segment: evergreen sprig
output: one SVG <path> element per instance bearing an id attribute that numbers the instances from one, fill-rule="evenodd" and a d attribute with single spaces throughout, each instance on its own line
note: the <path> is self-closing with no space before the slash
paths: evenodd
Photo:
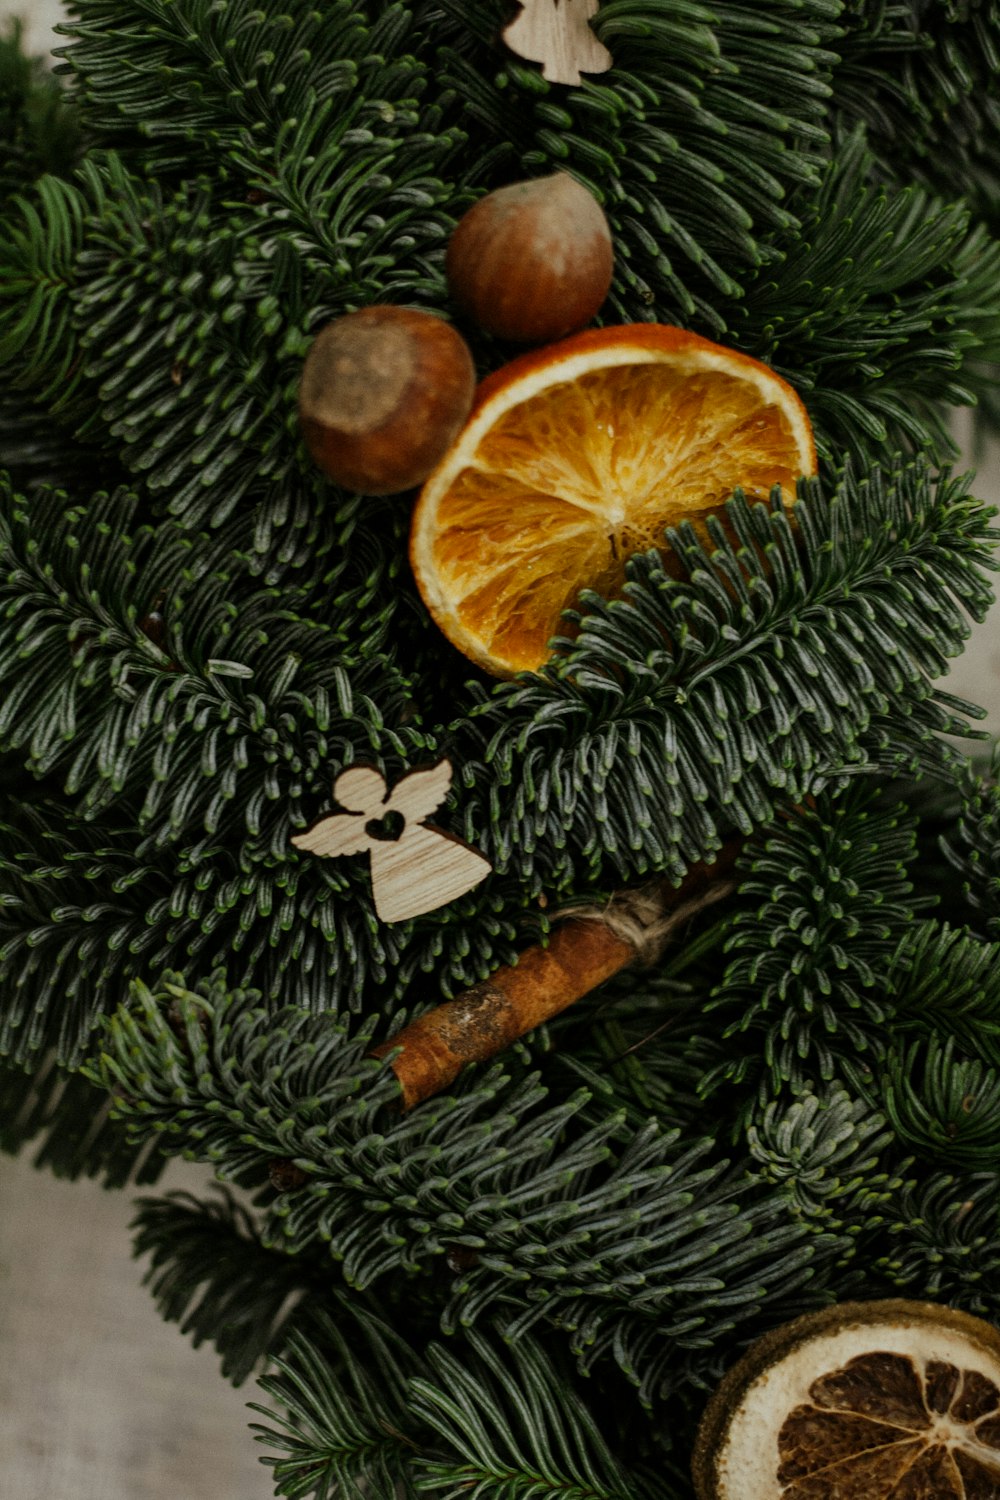
<path id="1" fill-rule="evenodd" d="M 277 1495 L 293 1500 L 369 1500 L 370 1495 L 414 1497 L 416 1493 L 409 1478 L 411 1461 L 419 1452 L 422 1433 L 415 1422 L 408 1391 L 408 1379 L 424 1366 L 424 1358 L 380 1315 L 368 1299 L 331 1292 L 329 1309 L 314 1312 L 310 1330 L 292 1329 L 285 1353 L 274 1361 L 274 1371 L 260 1379 L 260 1387 L 282 1410 L 250 1404 L 268 1420 L 268 1425 L 254 1424 L 257 1436 L 272 1452 L 262 1461 L 273 1468 Z"/>
<path id="2" fill-rule="evenodd" d="M 419 1349 L 407 1344 L 389 1319 L 361 1301 L 334 1294 L 329 1310 L 315 1314 L 308 1330 L 293 1332 L 274 1374 L 260 1379 L 261 1389 L 284 1410 L 254 1405 L 270 1425 L 255 1424 L 259 1439 L 278 1453 L 263 1460 L 274 1468 L 278 1494 L 293 1500 L 362 1500 L 373 1493 L 407 1498 L 433 1494 L 447 1500 L 657 1500 L 676 1491 L 664 1489 L 663 1469 L 655 1476 L 617 1461 L 567 1369 L 558 1370 L 552 1355 L 530 1336 L 504 1345 L 493 1330 L 470 1330 L 446 1347 L 433 1342 Z"/>
<path id="3" fill-rule="evenodd" d="M 843 9 L 844 35 L 838 46 L 841 58 L 835 77 L 837 105 L 846 118 L 865 120 L 871 140 L 876 144 L 885 173 L 897 180 L 914 174 L 950 195 L 959 192 L 997 223 L 998 178 L 990 147 L 1000 129 L 1000 11 L 995 0 L 950 0 L 929 4 L 919 0 L 895 0 L 891 4 L 848 0 Z"/>
<path id="4" fill-rule="evenodd" d="M 1000 274 L 1000 247 L 971 216 L 968 204 L 934 196 L 916 184 L 899 190 L 879 181 L 865 137 L 859 129 L 841 143 L 810 199 L 802 204 L 800 231 L 748 287 L 739 311 L 746 323 L 737 325 L 741 341 L 784 374 L 806 400 L 823 458 L 850 453 L 863 465 L 872 451 L 931 447 L 944 457 L 955 450 L 945 424 L 945 408 L 975 403 L 975 362 L 1000 353 L 1000 318 L 993 293 Z"/>
<path id="5" fill-rule="evenodd" d="M 965 481 L 945 476 L 933 481 L 920 463 L 856 478 L 848 470 L 832 490 L 805 482 L 792 517 L 775 497 L 769 507 L 735 498 L 699 537 L 688 524 L 668 535 L 685 573 L 680 581 L 657 551 L 630 560 L 623 598 L 610 601 L 585 593 L 580 633 L 543 672 L 483 694 L 458 742 L 466 787 L 466 837 L 487 847 L 498 868 L 512 867 L 537 885 L 585 881 L 608 869 L 621 880 L 661 869 L 679 879 L 692 862 L 716 854 L 729 827 L 746 832 L 771 820 L 779 797 L 797 803 L 842 771 L 884 765 L 911 770 L 944 764 L 949 756 L 935 735 L 964 729 L 957 713 L 974 712 L 931 686 L 968 634 L 962 611 L 981 619 L 992 597 L 983 569 L 991 568 L 989 510 L 968 497 Z"/>
<path id="6" fill-rule="evenodd" d="M 476 1265 L 458 1278 L 441 1313 L 446 1329 L 500 1313 L 507 1337 L 520 1336 L 541 1320 L 564 1330 L 582 1362 L 612 1359 L 639 1385 L 646 1401 L 673 1385 L 676 1348 L 704 1349 L 724 1330 L 753 1315 L 764 1293 L 784 1295 L 808 1281 L 812 1248 L 800 1245 L 800 1232 L 773 1225 L 780 1200 L 711 1155 L 708 1141 L 683 1141 L 651 1120 L 636 1133 L 619 1112 L 607 1112 L 598 1124 L 578 1120 L 589 1099 L 585 1091 L 551 1101 L 536 1074 L 494 1068 L 401 1118 L 389 1108 L 398 1097 L 394 1076 L 364 1055 L 373 1035 L 370 1023 L 350 1040 L 343 1023 L 291 1010 L 276 1014 L 221 986 L 192 993 L 171 980 L 161 996 L 133 984 L 131 999 L 108 1023 L 100 1063 L 89 1072 L 116 1096 L 116 1113 L 137 1140 L 155 1131 L 162 1149 L 212 1162 L 224 1176 L 245 1185 L 259 1184 L 268 1159 L 287 1157 L 309 1177 L 301 1189 L 270 1208 L 262 1228 L 263 1243 L 296 1255 L 325 1240 L 349 1285 L 367 1289 L 392 1272 L 420 1273 L 458 1244 L 476 1252 Z M 521 1295 L 509 1309 L 503 1304 L 514 1287 Z"/>
<path id="7" fill-rule="evenodd" d="M 790 1212 L 818 1226 L 825 1224 L 838 1229 L 868 1219 L 888 1198 L 891 1190 L 902 1185 L 884 1171 L 883 1160 L 895 1137 L 885 1117 L 863 1100 L 853 1096 L 839 1083 L 819 1093 L 804 1092 L 789 1102 L 788 1095 L 769 1101 L 758 1121 L 747 1126 L 746 1141 L 750 1156 L 760 1165 L 766 1177 L 785 1191 Z"/>
<path id="8" fill-rule="evenodd" d="M 664 1491 L 625 1469 L 611 1454 L 592 1416 L 572 1389 L 556 1394 L 561 1384 L 551 1362 L 534 1340 L 521 1340 L 501 1351 L 472 1329 L 460 1351 L 432 1345 L 426 1354 L 432 1375 L 412 1378 L 409 1389 L 415 1419 L 424 1423 L 449 1457 L 424 1459 L 418 1467 L 417 1494 L 439 1496 L 441 1500 L 555 1500 L 653 1500 Z"/>
<path id="9" fill-rule="evenodd" d="M 970 1170 L 995 1167 L 1000 1151 L 1000 1072 L 978 1060 L 962 1059 L 951 1036 L 944 1040 L 937 1034 L 888 1054 L 879 1079 L 887 1113 L 897 1137 L 924 1156 L 941 1163 L 959 1165 Z"/>
<path id="10" fill-rule="evenodd" d="M 886 984 L 893 1001 L 899 1028 L 908 1038 L 914 1033 L 951 1035 L 966 1054 L 980 1056 L 992 1065 L 1000 1065 L 1000 944 L 982 942 L 963 930 L 930 922 L 913 924 L 887 968 Z"/>
<path id="11" fill-rule="evenodd" d="M 45 172 L 69 172 L 78 153 L 78 124 L 74 114 L 67 106 L 63 91 L 40 59 L 27 57 L 22 49 L 23 25 L 19 19 L 5 22 L 0 36 L 0 203 L 6 207 L 9 199 Z"/>
<path id="12" fill-rule="evenodd" d="M 0 294 L 0 360 L 10 386 L 28 391 L 38 402 L 51 406 L 57 415 L 70 407 L 81 377 L 80 357 L 70 298 L 76 274 L 75 265 L 84 237 L 84 204 L 78 189 L 60 177 L 47 175 L 36 183 L 31 198 L 15 199 L 16 214 L 7 214 L 0 236 L 0 262 L 3 272 Z"/>
<path id="13" fill-rule="evenodd" d="M 282 1256 L 261 1247 L 251 1215 L 229 1193 L 222 1192 L 205 1202 L 186 1192 L 174 1192 L 162 1198 L 140 1198 L 132 1225 L 135 1256 L 150 1259 L 143 1278 L 164 1320 L 176 1323 L 196 1348 L 208 1341 L 220 1356 L 220 1372 L 235 1385 L 241 1384 L 272 1354 L 285 1346 L 311 1296 L 323 1283 L 307 1262 Z"/>
<path id="14" fill-rule="evenodd" d="M 897 1291 L 960 1307 L 995 1321 L 1000 1315 L 1000 1298 L 997 1293 L 1000 1264 L 1000 1177 L 995 1170 L 958 1176 L 943 1172 L 926 1173 L 902 1186 L 885 1218 L 883 1240 L 869 1248 L 871 1270 Z"/>
<path id="15" fill-rule="evenodd" d="M 0 1070 L 0 1150 L 12 1154 L 31 1148 L 35 1167 L 51 1170 L 57 1177 L 76 1180 L 84 1176 L 97 1179 L 106 1187 L 120 1189 L 133 1184 L 146 1186 L 157 1181 L 167 1163 L 150 1140 L 137 1145 L 129 1142 L 121 1125 L 111 1120 L 112 1100 L 79 1074 L 60 1069 L 52 1053 L 39 1060 L 34 1073 L 10 1066 Z"/>
<path id="16" fill-rule="evenodd" d="M 962 805 L 953 830 L 942 838 L 943 851 L 949 862 L 963 878 L 963 894 L 974 915 L 972 919 L 984 934 L 994 939 L 1000 939 L 1000 747 L 994 753 L 990 767 L 983 774 L 967 768 L 961 780 Z"/>
<path id="17" fill-rule="evenodd" d="M 885 992 L 883 957 L 899 944 L 915 911 L 907 868 L 916 855 L 915 831 L 893 810 L 878 806 L 869 787 L 853 788 L 839 799 L 819 798 L 815 809 L 791 812 L 777 830 L 749 845 L 742 860 L 746 873 L 739 890 L 748 907 L 738 915 L 727 947 L 735 954 L 711 1002 L 725 1025 L 724 1039 L 739 1039 L 739 1051 L 714 1069 L 702 1084 L 706 1094 L 724 1084 L 754 1081 L 761 1064 L 760 1095 L 764 1101 L 789 1081 L 798 1084 L 804 1075 L 832 1079 L 838 1055 L 855 1058 L 873 1048 L 878 1055 L 891 1002 Z M 744 1042 L 749 1031 L 762 1034 Z"/>

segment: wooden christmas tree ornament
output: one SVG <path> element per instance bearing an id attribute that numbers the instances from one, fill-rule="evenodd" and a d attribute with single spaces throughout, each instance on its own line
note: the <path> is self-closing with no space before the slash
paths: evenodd
<path id="1" fill-rule="evenodd" d="M 445 801 L 452 779 L 452 764 L 445 759 L 431 769 L 409 773 L 389 792 L 382 774 L 373 767 L 356 766 L 340 774 L 333 787 L 335 800 L 348 811 L 327 816 L 306 833 L 292 838 L 293 846 L 321 857 L 331 858 L 361 853 L 370 854 L 373 896 L 377 915 L 383 923 L 397 923 L 432 911 L 468 893 L 492 871 L 491 862 L 464 842 L 424 822 Z"/>
<path id="2" fill-rule="evenodd" d="M 611 54 L 593 33 L 589 21 L 599 10 L 599 0 L 524 0 L 520 13 L 503 31 L 502 36 L 508 47 L 520 57 L 543 64 L 543 77 L 551 82 L 573 85 L 582 83 L 582 73 L 604 73 L 614 64 Z"/>
<path id="3" fill-rule="evenodd" d="M 702 1419 L 692 1463 L 697 1500 L 997 1500 L 1000 1495 L 1000 1331 L 982 1320 L 944 1306 L 901 1300 L 838 1304 L 796 1320 L 760 1338 L 722 1380 Z"/>

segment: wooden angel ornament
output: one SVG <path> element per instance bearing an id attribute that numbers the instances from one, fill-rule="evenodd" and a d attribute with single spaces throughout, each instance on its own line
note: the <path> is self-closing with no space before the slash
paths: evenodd
<path id="1" fill-rule="evenodd" d="M 608 70 L 613 64 L 612 56 L 591 30 L 590 19 L 598 12 L 599 0 L 522 0 L 521 12 L 501 33 L 507 46 L 520 57 L 543 64 L 543 77 L 551 82 L 573 85 L 582 83 L 582 73 L 600 73 Z"/>
<path id="2" fill-rule="evenodd" d="M 445 800 L 452 781 L 452 764 L 445 759 L 432 768 L 410 773 L 389 792 L 384 777 L 375 767 L 355 766 L 341 773 L 334 784 L 334 798 L 346 811 L 326 816 L 310 830 L 291 839 L 295 847 L 329 858 L 367 852 L 370 856 L 373 895 L 377 916 L 385 923 L 400 922 L 438 908 L 469 892 L 493 870 L 489 861 L 463 841 L 424 823 Z"/>

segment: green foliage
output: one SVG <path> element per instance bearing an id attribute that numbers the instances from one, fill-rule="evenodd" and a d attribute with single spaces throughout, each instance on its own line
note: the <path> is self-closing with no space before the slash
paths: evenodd
<path id="1" fill-rule="evenodd" d="M 835 77 L 837 105 L 848 118 L 865 121 L 886 173 L 897 179 L 917 175 L 950 195 L 959 192 L 997 219 L 1000 194 L 994 148 L 1000 124 L 1000 9 L 993 0 L 892 0 L 848 0 L 844 8 L 845 35 L 838 48 L 842 58 Z"/>
<path id="2" fill-rule="evenodd" d="M 672 979 L 670 962 L 640 976 L 632 971 L 605 987 L 592 1005 L 580 1003 L 548 1026 L 550 1052 L 543 1053 L 548 1078 L 560 1069 L 594 1093 L 596 1111 L 611 1105 L 627 1108 L 630 1121 L 638 1125 L 653 1115 L 667 1125 L 689 1133 L 701 1129 L 701 1102 L 697 1088 L 705 1072 L 719 1060 L 719 1043 L 704 1025 L 702 994 L 698 987 Z M 685 944 L 679 958 L 690 962 L 692 944 Z M 722 940 L 715 928 L 705 935 L 710 944 Z"/>
<path id="3" fill-rule="evenodd" d="M 17 199 L 18 217 L 10 216 L 0 232 L 0 261 L 4 272 L 0 297 L 0 359 L 10 385 L 30 391 L 37 401 L 50 405 L 57 414 L 62 413 L 75 393 L 80 376 L 79 350 L 71 315 L 71 290 L 75 277 L 75 260 L 82 246 L 84 227 L 84 201 L 75 186 L 53 175 L 39 179 L 31 199 Z"/>
<path id="4" fill-rule="evenodd" d="M 967 734 L 976 712 L 935 685 L 991 602 L 992 513 L 947 472 L 943 406 L 998 403 L 997 0 L 605 0 L 594 23 L 616 66 L 566 89 L 500 44 L 506 0 L 282 0 L 78 0 L 66 29 L 66 108 L 47 77 L 0 45 L 0 458 L 12 477 L 0 486 L 0 1054 L 33 1070 L 4 1069 L 3 1143 L 69 1174 L 149 1182 L 170 1153 L 199 1158 L 254 1195 L 254 1211 L 175 1196 L 142 1204 L 137 1237 L 159 1305 L 238 1380 L 277 1354 L 264 1390 L 285 1406 L 267 1435 L 279 1493 L 291 1497 L 678 1500 L 700 1394 L 755 1334 L 830 1298 L 902 1291 L 997 1316 L 997 1160 L 1000 1095 L 1000 812 L 997 767 L 975 778 L 943 735 Z M 318 328 L 350 307 L 400 301 L 450 315 L 442 252 L 458 214 L 494 185 L 558 167 L 592 186 L 612 221 L 617 265 L 606 320 L 681 322 L 776 365 L 807 400 L 822 463 L 792 509 L 734 497 L 708 525 L 631 560 L 622 598 L 580 597 L 546 670 L 501 685 L 478 676 L 431 625 L 406 567 L 407 503 L 341 493 L 312 469 L 294 411 L 301 358 Z M 674 881 L 737 837 L 747 840 L 733 897 L 678 929 L 659 964 L 624 976 L 407 1115 L 391 1068 L 367 1055 L 414 1014 L 482 978 L 546 931 L 554 909 L 650 877 Z M 461 903 L 406 924 L 378 922 L 364 860 L 318 861 L 290 844 L 324 813 L 343 767 L 373 762 L 390 780 L 447 754 L 460 771 L 441 822 L 491 855 L 495 874 Z M 511 352 L 467 329 L 482 373 Z M 279 1159 L 300 1184 L 277 1193 L 268 1170 Z"/>
<path id="5" fill-rule="evenodd" d="M 974 912 L 976 925 L 990 938 L 1000 938 L 1000 748 L 996 748 L 990 768 L 983 774 L 977 774 L 969 766 L 961 781 L 962 805 L 953 830 L 943 840 L 943 850 L 950 863 L 963 877 L 963 895 Z"/>
<path id="6" fill-rule="evenodd" d="M 653 4 L 618 0 L 602 7 L 594 29 L 616 57 L 616 69 L 578 90 L 556 90 L 539 83 L 537 71 L 509 61 L 503 70 L 509 96 L 497 136 L 521 142 L 509 124 L 512 113 L 529 108 L 537 124 L 520 151 L 522 164 L 532 175 L 557 168 L 571 170 L 595 186 L 607 204 L 620 260 L 621 293 L 612 305 L 617 318 L 651 317 L 663 322 L 693 322 L 715 336 L 725 332 L 728 307 L 741 294 L 741 278 L 770 257 L 769 232 L 795 232 L 796 221 L 786 202 L 790 189 L 815 180 L 826 141 L 824 121 L 838 5 L 816 0 L 800 5 L 781 0 L 763 18 L 758 6 L 740 1 L 713 8 L 672 0 Z"/>
<path id="7" fill-rule="evenodd" d="M 901 944 L 887 971 L 887 985 L 894 999 L 898 1023 L 902 1032 L 940 1033 L 954 1038 L 962 1050 L 972 1055 L 980 1055 L 992 1065 L 1000 1065 L 1000 944 L 981 942 L 964 931 L 929 923 L 915 924 Z"/>
<path id="8" fill-rule="evenodd" d="M 112 1101 L 83 1077 L 59 1068 L 53 1055 L 44 1056 L 33 1073 L 14 1068 L 0 1069 L 0 1150 L 12 1154 L 32 1148 L 34 1166 L 49 1169 L 58 1177 L 76 1180 L 84 1176 L 98 1179 L 106 1188 L 123 1188 L 129 1184 L 146 1185 L 158 1180 L 166 1161 L 147 1141 L 137 1146 L 129 1143 L 121 1126 L 110 1119 Z"/>
<path id="9" fill-rule="evenodd" d="M 979 1061 L 957 1057 L 953 1037 L 946 1040 L 935 1034 L 927 1042 L 913 1042 L 908 1048 L 888 1053 L 879 1080 L 887 1113 L 897 1137 L 925 1157 L 971 1169 L 994 1167 L 1000 1151 L 1000 1072 Z"/>
<path id="10" fill-rule="evenodd" d="M 824 1224 L 839 1229 L 845 1221 L 862 1222 L 877 1210 L 895 1183 L 881 1169 L 883 1156 L 894 1138 L 885 1117 L 837 1084 L 820 1094 L 804 1093 L 789 1103 L 787 1097 L 770 1100 L 757 1123 L 747 1126 L 746 1139 L 750 1156 L 760 1165 L 766 1178 L 782 1188 L 790 1212 L 818 1227 Z"/>
<path id="11" fill-rule="evenodd" d="M 117 849 L 98 837 L 92 826 L 80 825 L 67 852 L 65 823 L 49 824 L 45 806 L 11 809 L 8 803 L 0 830 L 0 867 L 5 877 L 0 909 L 0 979 L 3 983 L 4 1005 L 0 1021 L 0 1052 L 23 1064 L 37 1066 L 37 1058 L 51 1048 L 65 1067 L 78 1065 L 98 1015 L 117 998 L 116 981 L 149 956 L 156 957 L 156 934 L 146 921 L 147 904 L 162 892 L 157 868 L 128 857 L 128 847 L 119 837 Z"/>
<path id="12" fill-rule="evenodd" d="M 277 1494 L 293 1500 L 367 1500 L 368 1495 L 400 1495 L 408 1500 L 416 1493 L 407 1479 L 410 1460 L 420 1451 L 414 1433 L 418 1431 L 409 1399 L 408 1379 L 423 1366 L 423 1359 L 363 1297 L 348 1298 L 334 1291 L 329 1295 L 330 1310 L 314 1312 L 311 1331 L 292 1330 L 285 1355 L 274 1362 L 276 1372 L 260 1379 L 261 1389 L 285 1409 L 280 1412 L 250 1404 L 278 1427 L 255 1424 L 259 1440 L 282 1454 L 262 1459 L 273 1468 Z"/>
<path id="13" fill-rule="evenodd" d="M 1000 316 L 994 292 L 1000 275 L 1000 244 L 971 222 L 968 205 L 934 197 L 918 185 L 896 190 L 878 181 L 871 153 L 860 130 L 845 140 L 826 168 L 819 187 L 803 205 L 800 232 L 751 285 L 740 308 L 745 325 L 737 325 L 741 342 L 787 377 L 807 402 L 822 457 L 851 452 L 863 463 L 873 444 L 892 449 L 933 445 L 941 455 L 954 450 L 945 425 L 945 405 L 972 405 L 977 387 L 969 388 L 972 363 L 1000 355 Z"/>
<path id="14" fill-rule="evenodd" d="M 623 598 L 609 602 L 585 593 L 581 633 L 544 672 L 480 694 L 458 744 L 467 788 L 465 836 L 488 847 L 494 860 L 542 883 L 585 880 L 606 869 L 619 881 L 662 870 L 679 879 L 692 861 L 716 854 L 729 827 L 746 833 L 772 818 L 778 799 L 798 803 L 822 782 L 848 768 L 939 769 L 949 758 L 935 734 L 964 727 L 954 710 L 975 712 L 931 687 L 968 634 L 961 610 L 981 619 L 992 597 L 983 570 L 991 566 L 988 509 L 969 499 L 964 481 L 945 476 L 933 483 L 920 464 L 857 479 L 848 471 L 831 491 L 806 482 L 792 518 L 780 507 L 728 502 L 726 525 L 710 520 L 708 545 L 687 524 L 669 537 L 687 575 L 679 582 L 657 551 L 631 559 Z"/>
<path id="15" fill-rule="evenodd" d="M 563 1329 L 584 1365 L 613 1358 L 649 1400 L 674 1382 L 676 1349 L 702 1349 L 755 1311 L 761 1298 L 797 1289 L 809 1280 L 812 1250 L 780 1218 L 780 1201 L 712 1156 L 710 1141 L 683 1141 L 651 1119 L 636 1132 L 619 1111 L 606 1111 L 597 1125 L 580 1119 L 590 1098 L 584 1089 L 558 1100 L 524 1066 L 465 1075 L 451 1092 L 402 1117 L 390 1108 L 398 1093 L 393 1074 L 364 1055 L 372 1039 L 371 1022 L 350 1039 L 343 1023 L 297 1010 L 274 1013 L 253 1004 L 254 997 L 227 994 L 219 980 L 196 994 L 170 982 L 159 996 L 134 983 L 129 1003 L 108 1022 L 102 1056 L 93 1073 L 116 1097 L 116 1116 L 128 1122 L 133 1140 L 155 1133 L 163 1150 L 212 1162 L 225 1177 L 247 1186 L 260 1182 L 265 1160 L 288 1157 L 310 1178 L 299 1191 L 268 1208 L 261 1241 L 294 1256 L 325 1241 L 349 1285 L 365 1290 L 393 1274 L 425 1272 L 458 1244 L 476 1252 L 475 1265 L 457 1278 L 442 1309 L 443 1327 L 470 1326 L 491 1308 L 513 1339 L 542 1321 Z"/>
<path id="16" fill-rule="evenodd" d="M 22 50 L 23 28 L 19 20 L 6 22 L 0 35 L 0 205 L 43 173 L 67 171 L 72 165 L 78 151 L 78 127 L 75 115 L 66 105 L 62 90 L 40 59 L 28 58 Z"/>
<path id="17" fill-rule="evenodd" d="M 286 1258 L 261 1248 L 251 1216 L 230 1195 L 221 1191 L 217 1199 L 204 1203 L 186 1192 L 174 1192 L 162 1198 L 141 1198 L 133 1225 L 135 1255 L 151 1257 L 144 1279 L 164 1320 L 176 1323 L 196 1347 L 209 1341 L 219 1354 L 221 1373 L 235 1385 L 241 1384 L 269 1355 L 284 1346 L 300 1316 L 305 1299 L 323 1286 L 319 1276 L 301 1261 Z"/>
<path id="18" fill-rule="evenodd" d="M 630 1473 L 613 1456 L 567 1370 L 561 1370 L 536 1341 L 528 1336 L 505 1346 L 493 1333 L 470 1332 L 447 1348 L 433 1342 L 418 1351 L 366 1302 L 333 1294 L 330 1310 L 314 1314 L 309 1332 L 294 1332 L 274 1375 L 264 1376 L 259 1385 L 285 1411 L 253 1406 L 278 1427 L 257 1425 L 259 1439 L 283 1455 L 264 1458 L 274 1469 L 278 1495 L 300 1500 L 362 1500 L 367 1495 L 438 1496 L 443 1500 L 619 1500 L 650 1500 L 674 1493 L 633 1468 Z"/>
<path id="19" fill-rule="evenodd" d="M 756 902 L 738 915 L 728 947 L 739 955 L 730 964 L 712 1002 L 726 1023 L 725 1040 L 756 1032 L 705 1080 L 704 1092 L 754 1076 L 762 1061 L 766 1071 L 759 1081 L 763 1100 L 787 1082 L 814 1071 L 827 1080 L 834 1075 L 837 1055 L 853 1057 L 879 1043 L 890 1010 L 881 997 L 884 992 L 880 960 L 897 945 L 914 913 L 907 867 L 915 856 L 915 831 L 893 811 L 877 805 L 870 788 L 860 787 L 833 801 L 820 798 L 815 809 L 791 812 L 776 831 L 749 844 L 741 861 L 747 872 L 739 894 Z"/>
<path id="20" fill-rule="evenodd" d="M 448 1453 L 448 1458 L 423 1460 L 416 1487 L 418 1494 L 438 1495 L 444 1500 L 527 1500 L 651 1500 L 664 1492 L 625 1473 L 606 1445 L 593 1418 L 572 1390 L 559 1389 L 563 1383 L 539 1345 L 529 1339 L 500 1353 L 473 1331 L 459 1357 L 448 1349 L 432 1346 L 427 1357 L 435 1378 L 414 1378 L 409 1385 L 414 1416 L 431 1430 Z"/>
<path id="21" fill-rule="evenodd" d="M 1000 1298 L 997 1293 L 1000 1264 L 1000 1215 L 998 1211 L 999 1175 L 994 1170 L 957 1177 L 941 1173 L 924 1174 L 918 1184 L 912 1180 L 900 1191 L 886 1220 L 885 1235 L 889 1245 L 880 1256 L 872 1255 L 872 1270 L 900 1292 L 956 1305 L 995 1321 L 1000 1317 Z"/>

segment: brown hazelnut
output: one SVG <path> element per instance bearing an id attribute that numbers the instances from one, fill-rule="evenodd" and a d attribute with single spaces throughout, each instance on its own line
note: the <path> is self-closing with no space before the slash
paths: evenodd
<path id="1" fill-rule="evenodd" d="M 507 185 L 483 197 L 461 218 L 450 240 L 446 258 L 446 273 L 453 296 L 463 312 L 489 333 L 518 342 L 548 342 L 578 330 L 591 320 L 607 297 L 613 273 L 613 255 L 610 227 L 601 207 L 589 191 L 566 173 L 558 172 L 548 177 Z"/>
<path id="2" fill-rule="evenodd" d="M 420 484 L 437 464 L 465 422 L 471 407 L 476 382 L 473 361 L 466 343 L 453 327 L 431 314 L 414 309 L 379 305 L 349 313 L 326 326 L 316 337 L 306 356 L 299 393 L 299 424 L 310 455 L 325 475 L 344 488 L 373 495 L 394 493 Z"/>

